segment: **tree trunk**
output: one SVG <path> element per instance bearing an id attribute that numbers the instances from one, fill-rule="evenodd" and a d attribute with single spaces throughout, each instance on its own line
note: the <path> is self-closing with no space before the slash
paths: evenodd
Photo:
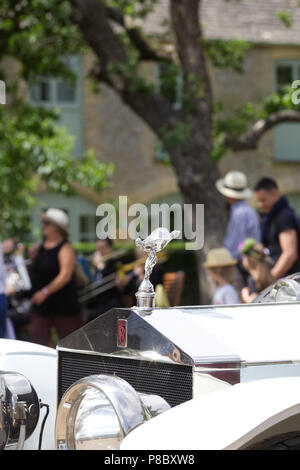
<path id="1" fill-rule="evenodd" d="M 202 249 L 196 251 L 199 278 L 200 300 L 200 304 L 209 304 L 212 296 L 212 284 L 208 281 L 205 269 L 203 267 L 203 262 L 206 258 L 209 249 L 222 246 L 227 220 L 227 215 L 225 199 L 217 192 L 215 185 L 216 180 L 220 177 L 217 165 L 210 159 L 210 142 L 206 142 L 205 148 L 196 143 L 188 148 L 177 148 L 170 151 L 173 166 L 176 173 L 179 186 L 183 196 L 184 203 L 193 205 L 193 217 L 195 222 L 195 210 L 197 204 L 204 204 L 204 244 Z"/>
<path id="2" fill-rule="evenodd" d="M 146 122 L 167 147 L 185 203 L 196 208 L 196 204 L 204 204 L 205 218 L 204 247 L 198 252 L 201 302 L 208 303 L 210 299 L 210 287 L 201 265 L 210 247 L 222 245 L 225 222 L 225 203 L 215 188 L 215 182 L 219 175 L 217 166 L 210 158 L 212 147 L 212 125 L 213 103 L 211 87 L 202 42 L 202 35 L 199 26 L 201 0 L 170 0 L 170 15 L 176 48 L 184 83 L 184 94 L 191 104 L 190 109 L 175 110 L 171 103 L 162 95 L 155 93 L 150 96 L 146 96 L 130 86 L 131 77 L 118 73 L 111 74 L 109 65 L 118 63 L 120 71 L 128 59 L 126 51 L 118 40 L 109 21 L 109 12 L 103 0 L 70 0 L 74 8 L 72 18 L 78 25 L 84 37 L 99 59 L 98 79 L 104 81 L 116 91 L 127 105 Z M 189 137 L 179 144 L 167 145 L 164 138 L 165 131 L 175 134 L 184 128 L 189 130 Z"/>

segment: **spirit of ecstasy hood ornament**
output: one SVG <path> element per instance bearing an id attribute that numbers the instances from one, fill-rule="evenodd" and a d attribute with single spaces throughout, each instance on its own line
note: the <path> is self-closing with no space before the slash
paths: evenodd
<path id="1" fill-rule="evenodd" d="M 147 253 L 148 256 L 145 265 L 145 276 L 136 294 L 138 308 L 147 311 L 155 307 L 155 294 L 153 286 L 149 279 L 153 269 L 158 260 L 156 254 L 165 248 L 170 241 L 180 236 L 180 231 L 176 230 L 171 232 L 165 228 L 157 228 L 143 241 L 139 238 L 136 239 L 136 245 Z"/>

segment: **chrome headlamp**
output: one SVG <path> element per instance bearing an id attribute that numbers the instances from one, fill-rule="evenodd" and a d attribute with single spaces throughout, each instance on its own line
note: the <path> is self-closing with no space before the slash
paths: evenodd
<path id="1" fill-rule="evenodd" d="M 294 302 L 300 300 L 300 286 L 298 282 L 292 279 L 283 279 L 276 282 L 272 288 L 270 293 L 270 297 L 271 301 L 278 302 Z"/>
<path id="2" fill-rule="evenodd" d="M 22 449 L 25 440 L 32 434 L 35 429 L 39 419 L 40 404 L 36 393 L 33 387 L 27 378 L 18 373 L 12 372 L 0 372 L 0 450 L 3 450 L 9 444 L 18 443 L 17 449 Z"/>
<path id="3" fill-rule="evenodd" d="M 154 416 L 170 408 L 168 404 L 160 397 L 153 395 L 139 394 L 125 381 L 119 377 L 106 375 L 91 375 L 74 383 L 65 393 L 61 400 L 58 410 L 56 422 L 55 437 L 57 449 L 80 450 L 100 450 L 109 449 L 114 450 L 119 449 L 121 441 L 130 431 Z"/>

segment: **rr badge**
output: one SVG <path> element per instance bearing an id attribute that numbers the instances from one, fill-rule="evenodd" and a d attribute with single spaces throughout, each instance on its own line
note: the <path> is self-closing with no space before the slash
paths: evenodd
<path id="1" fill-rule="evenodd" d="M 122 319 L 118 319 L 117 326 L 117 346 L 120 347 L 124 348 L 127 347 L 127 320 Z"/>

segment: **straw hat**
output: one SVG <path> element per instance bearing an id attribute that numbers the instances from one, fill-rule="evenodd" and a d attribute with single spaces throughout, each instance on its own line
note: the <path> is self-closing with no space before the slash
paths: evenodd
<path id="1" fill-rule="evenodd" d="M 50 208 L 45 213 L 41 213 L 40 216 L 41 220 L 49 222 L 55 225 L 67 235 L 69 235 L 68 225 L 69 221 L 69 219 L 66 213 L 60 209 Z"/>
<path id="2" fill-rule="evenodd" d="M 216 248 L 214 249 L 213 249 L 208 252 L 207 259 L 205 263 L 203 263 L 203 266 L 207 268 L 226 267 L 233 266 L 237 264 L 237 260 L 233 258 L 230 252 L 225 248 Z"/>
<path id="3" fill-rule="evenodd" d="M 216 181 L 216 188 L 222 195 L 236 199 L 242 199 L 240 200 L 248 199 L 252 196 L 252 192 L 247 186 L 248 184 L 246 175 L 244 173 L 237 171 L 229 171 L 224 178 L 225 179 L 220 179 Z"/>

